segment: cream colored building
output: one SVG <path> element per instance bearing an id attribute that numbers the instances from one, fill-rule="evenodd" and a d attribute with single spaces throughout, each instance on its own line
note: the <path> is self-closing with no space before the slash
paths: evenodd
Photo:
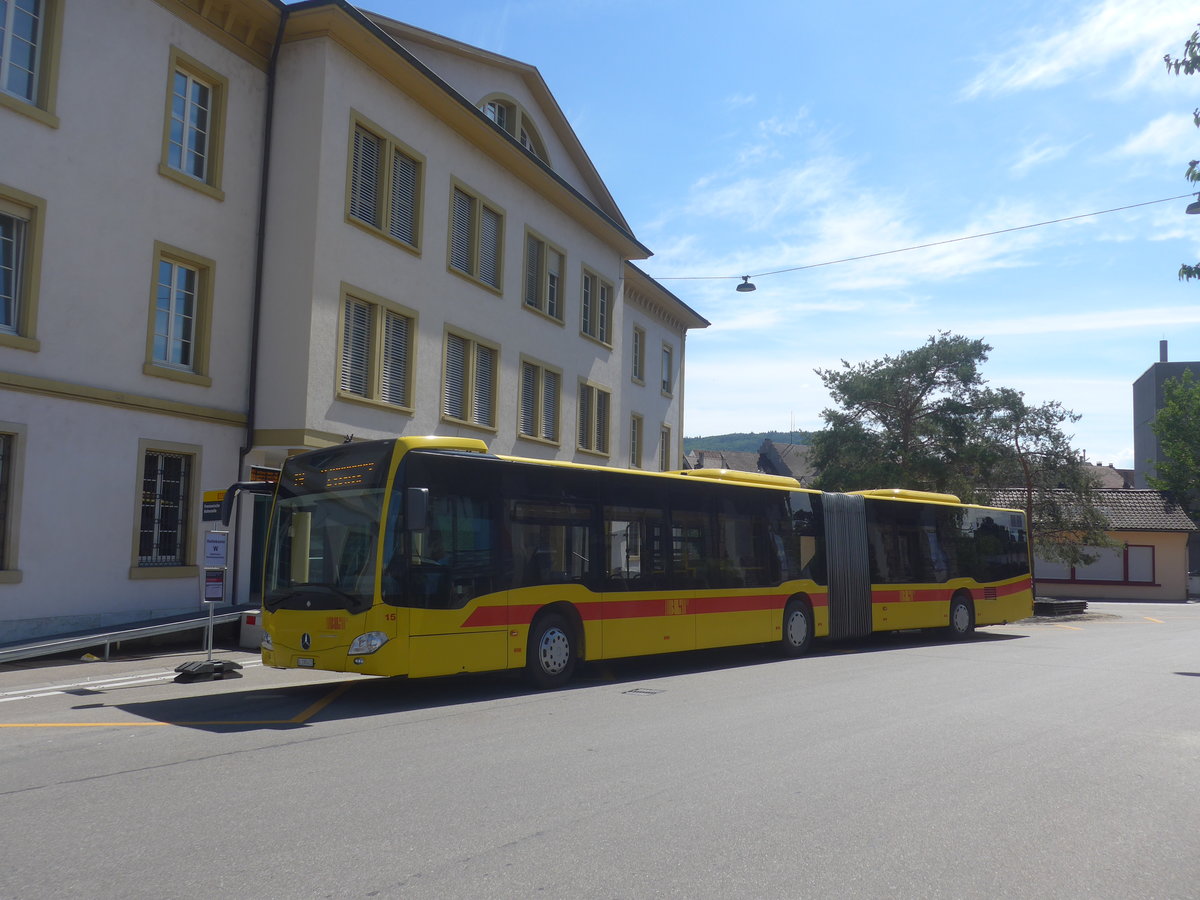
<path id="1" fill-rule="evenodd" d="M 632 264 L 650 252 L 636 239 L 535 68 L 334 2 L 288 6 L 268 0 L 42 0 L 5 6 L 4 42 L 0 47 L 0 642 L 197 611 L 204 533 L 221 525 L 201 519 L 201 497 L 305 447 L 399 434 L 453 434 L 484 438 L 496 452 L 647 468 L 680 468 L 686 333 L 709 323 Z M 246 504 L 238 523 L 233 584 L 238 601 L 250 598 L 252 530 L 263 514 Z M 120 103 L 98 101 L 96 82 L 122 85 Z"/>
<path id="2" fill-rule="evenodd" d="M 1033 561 L 1037 595 L 1062 599 L 1184 601 L 1188 600 L 1188 540 L 1198 529 L 1180 507 L 1170 502 L 1162 492 L 1151 490 L 1115 488 L 1096 488 L 1093 494 L 1094 503 L 1107 519 L 1109 526 L 1106 533 L 1111 546 L 1087 548 L 1092 562 L 1075 566 L 1038 558 Z M 1017 488 L 998 492 L 994 500 L 997 505 L 1020 509 L 1025 503 L 1024 492 Z M 1069 493 L 1063 490 L 1061 502 L 1066 506 L 1070 501 Z"/>

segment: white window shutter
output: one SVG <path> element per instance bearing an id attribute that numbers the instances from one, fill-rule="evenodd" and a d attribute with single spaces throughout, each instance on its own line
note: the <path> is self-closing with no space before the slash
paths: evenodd
<path id="1" fill-rule="evenodd" d="M 381 140 L 358 126 L 355 131 L 351 178 L 350 212 L 352 216 L 375 227 L 380 227 L 379 183 L 381 147 Z"/>
<path id="2" fill-rule="evenodd" d="M 495 422 L 495 370 L 496 354 L 492 348 L 476 345 L 476 351 L 472 406 L 472 420 L 475 424 L 493 426 Z"/>
<path id="3" fill-rule="evenodd" d="M 411 246 L 416 246 L 417 194 L 419 175 L 419 162 L 397 151 L 393 156 L 389 232 L 391 236 Z"/>
<path id="4" fill-rule="evenodd" d="M 406 407 L 410 405 L 409 388 L 409 352 L 411 337 L 411 318 L 388 311 L 385 315 L 383 357 L 381 364 L 381 396 L 384 401 Z"/>
<path id="5" fill-rule="evenodd" d="M 502 218 L 499 213 L 485 206 L 482 210 L 480 234 L 479 263 L 478 277 L 481 281 L 498 288 L 500 284 L 500 259 Z"/>
<path id="6" fill-rule="evenodd" d="M 452 334 L 447 336 L 444 382 L 443 414 L 451 418 L 461 420 L 466 419 L 466 396 L 467 340 Z"/>
<path id="7" fill-rule="evenodd" d="M 538 367 L 526 362 L 522 364 L 522 371 L 519 430 L 521 434 L 528 436 L 537 436 L 537 423 L 536 419 L 537 401 L 537 381 Z"/>
<path id="8" fill-rule="evenodd" d="M 368 396 L 369 367 L 372 338 L 372 312 L 370 304 L 352 297 L 345 298 L 340 385 L 342 391 L 364 397 Z"/>
<path id="9" fill-rule="evenodd" d="M 468 274 L 472 274 L 471 265 L 471 245 L 473 206 L 474 201 L 468 194 L 456 188 L 453 194 L 450 259 L 451 267 Z"/>

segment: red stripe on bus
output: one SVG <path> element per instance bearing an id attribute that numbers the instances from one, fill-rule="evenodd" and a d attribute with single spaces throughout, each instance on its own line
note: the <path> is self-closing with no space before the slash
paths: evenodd
<path id="1" fill-rule="evenodd" d="M 765 595 L 727 595 L 712 597 L 681 597 L 677 595 L 644 599 L 593 601 L 574 604 L 581 618 L 586 621 L 644 618 L 684 614 L 710 614 L 770 610 L 782 610 L 788 594 Z M 543 605 L 526 604 L 510 606 L 478 606 L 459 627 L 465 628 L 528 625 Z M 828 605 L 827 593 L 812 592 L 808 595 L 814 608 L 822 608 Z M 675 612 L 667 612 L 673 603 Z"/>
<path id="2" fill-rule="evenodd" d="M 573 604 L 583 621 L 594 621 L 658 617 L 683 614 L 712 614 L 769 610 L 781 610 L 789 594 L 747 595 L 730 595 L 695 597 L 674 595 L 624 600 L 597 600 Z M 465 628 L 527 626 L 543 606 L 536 603 L 510 606 L 478 606 L 459 627 Z M 910 589 L 897 587 L 872 591 L 872 604 L 949 602 L 957 588 Z M 1031 579 L 1025 578 L 1013 583 L 992 587 L 972 589 L 982 599 L 1003 598 L 1031 590 Z M 814 608 L 828 607 L 828 593 L 810 592 L 808 596 Z"/>

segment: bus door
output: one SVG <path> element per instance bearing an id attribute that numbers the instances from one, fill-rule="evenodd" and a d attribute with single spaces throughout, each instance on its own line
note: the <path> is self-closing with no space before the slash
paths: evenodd
<path id="1" fill-rule="evenodd" d="M 427 527 L 409 531 L 403 601 L 408 611 L 411 676 L 503 669 L 508 665 L 508 578 L 505 570 L 507 555 L 501 545 L 498 503 L 488 490 L 472 492 L 470 472 L 461 472 L 460 492 L 440 490 L 436 482 L 430 491 Z"/>
<path id="2" fill-rule="evenodd" d="M 606 506 L 604 510 L 604 536 L 603 655 L 608 658 L 652 654 L 696 648 L 694 591 L 686 589 L 688 567 L 700 566 L 696 525 L 685 518 L 669 519 L 661 506 L 630 506 Z"/>
<path id="3" fill-rule="evenodd" d="M 823 500 L 829 596 L 829 637 L 842 638 L 865 636 L 872 632 L 873 618 L 866 519 L 865 497 L 854 495 L 824 493 Z"/>

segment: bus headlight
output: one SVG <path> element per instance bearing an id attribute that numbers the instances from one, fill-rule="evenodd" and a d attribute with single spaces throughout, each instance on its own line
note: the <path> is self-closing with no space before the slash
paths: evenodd
<path id="1" fill-rule="evenodd" d="M 264 632 L 260 647 L 261 650 L 269 651 L 273 651 L 273 643 L 270 634 Z"/>
<path id="2" fill-rule="evenodd" d="M 348 655 L 361 654 L 365 655 L 374 653 L 382 647 L 388 640 L 388 636 L 382 632 L 375 631 L 363 634 L 354 639 L 348 650 Z"/>

